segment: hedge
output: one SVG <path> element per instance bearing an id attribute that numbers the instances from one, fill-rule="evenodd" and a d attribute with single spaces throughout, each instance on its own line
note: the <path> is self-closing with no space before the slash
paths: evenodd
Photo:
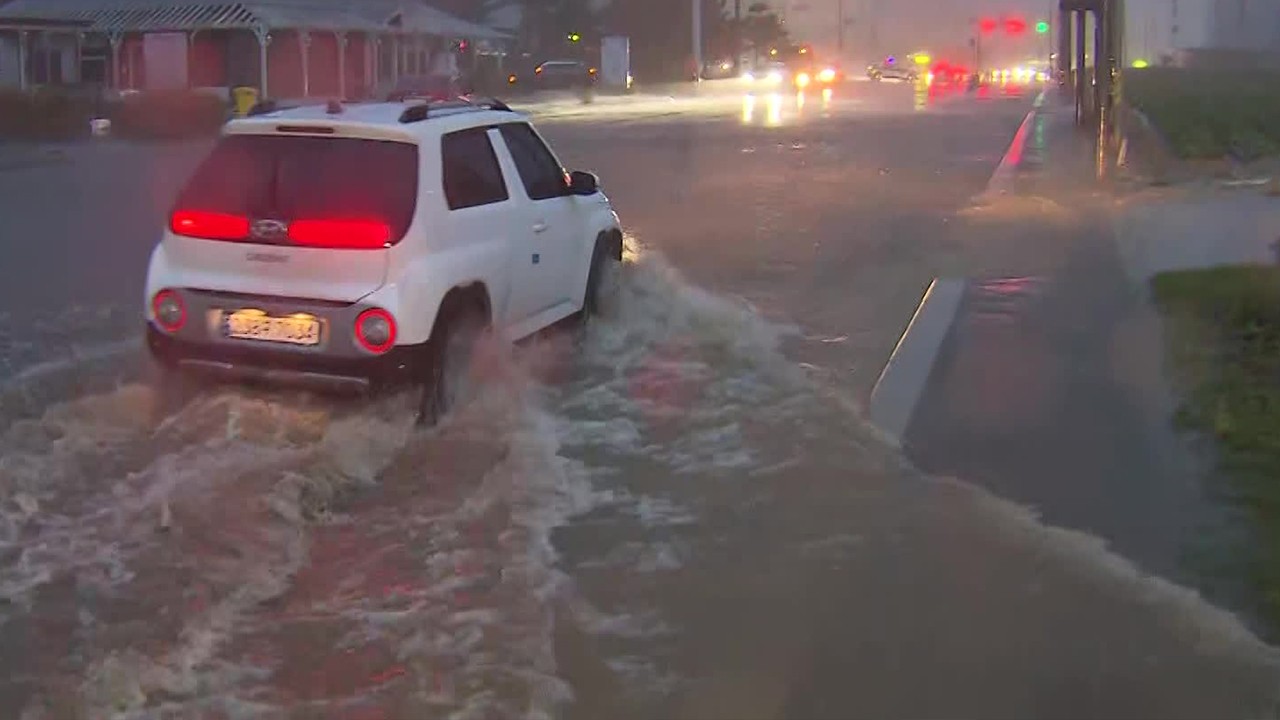
<path id="1" fill-rule="evenodd" d="M 208 92 L 182 90 L 148 91 L 128 94 L 112 100 L 105 100 L 100 94 L 64 89 L 42 89 L 32 93 L 9 91 L 0 92 L 0 139 L 47 141 L 73 139 L 89 135 L 89 119 L 103 117 L 111 120 L 113 135 L 132 138 L 153 138 L 160 139 L 190 137 L 216 133 L 228 117 L 228 105 L 224 100 Z"/>

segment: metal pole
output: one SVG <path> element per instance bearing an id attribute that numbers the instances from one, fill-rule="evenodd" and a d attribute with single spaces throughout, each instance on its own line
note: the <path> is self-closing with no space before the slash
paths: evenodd
<path id="1" fill-rule="evenodd" d="M 694 78 L 695 82 L 700 81 L 703 66 L 702 57 L 702 36 L 701 0 L 692 0 L 692 14 L 693 54 L 695 69 L 695 73 Z"/>
<path id="2" fill-rule="evenodd" d="M 741 11 L 742 0 L 734 0 L 733 6 L 734 10 L 733 43 L 734 54 L 733 59 L 733 65 L 736 72 L 741 72 L 742 68 L 740 66 L 743 53 L 743 33 Z"/>
<path id="3" fill-rule="evenodd" d="M 1078 124 L 1083 124 L 1086 113 L 1086 70 L 1085 66 L 1086 44 L 1086 17 L 1084 12 L 1077 10 L 1075 14 L 1075 55 L 1076 59 L 1075 82 L 1075 92 L 1076 120 Z"/>
<path id="4" fill-rule="evenodd" d="M 1059 74 L 1059 84 L 1065 84 L 1070 81 L 1071 59 L 1072 48 L 1071 39 L 1071 27 L 1069 11 L 1060 9 L 1057 16 L 1057 29 L 1059 40 L 1057 63 L 1056 68 Z"/>
<path id="5" fill-rule="evenodd" d="M 1107 174 L 1107 162 L 1109 146 L 1109 124 L 1111 120 L 1108 106 L 1109 94 L 1109 61 L 1110 53 L 1108 43 L 1110 30 L 1108 26 L 1110 19 L 1107 10 L 1107 2 L 1103 0 L 1101 9 L 1095 11 L 1094 94 L 1094 109 L 1097 114 L 1098 128 L 1097 149 L 1097 176 L 1103 179 Z"/>
<path id="6" fill-rule="evenodd" d="M 837 0 L 837 45 L 840 52 L 842 55 L 845 48 L 845 27 L 844 0 Z"/>
<path id="7" fill-rule="evenodd" d="M 1107 58 L 1109 54 L 1106 42 L 1106 33 L 1107 15 L 1104 8 L 1094 11 L 1094 54 L 1093 111 L 1102 116 L 1107 90 Z"/>

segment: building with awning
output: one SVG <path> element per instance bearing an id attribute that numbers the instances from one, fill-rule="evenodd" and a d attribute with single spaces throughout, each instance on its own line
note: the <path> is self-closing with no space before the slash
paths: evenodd
<path id="1" fill-rule="evenodd" d="M 47 85 L 94 83 L 121 90 L 256 87 L 263 98 L 367 97 L 395 85 L 402 77 L 448 72 L 452 51 L 476 41 L 501 44 L 510 38 L 506 33 L 464 20 L 417 0 L 252 0 L 241 2 L 178 0 L 15 0 L 0 7 L 0 85 L 24 89 Z"/>

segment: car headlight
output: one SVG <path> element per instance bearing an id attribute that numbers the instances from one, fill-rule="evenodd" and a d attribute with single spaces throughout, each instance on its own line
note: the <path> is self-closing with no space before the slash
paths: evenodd
<path id="1" fill-rule="evenodd" d="M 754 82 L 755 78 L 754 74 L 750 72 L 745 72 L 742 76 L 742 81 L 749 83 Z"/>
<path id="2" fill-rule="evenodd" d="M 834 70 L 830 68 L 826 68 L 820 72 L 818 77 L 821 82 L 830 82 L 834 80 L 836 74 Z"/>
<path id="3" fill-rule="evenodd" d="M 781 73 L 777 71 L 773 71 L 768 74 L 767 79 L 770 83 L 775 84 L 782 83 L 783 77 Z"/>
<path id="4" fill-rule="evenodd" d="M 811 80 L 810 76 L 806 73 L 801 72 L 796 77 L 796 83 L 798 87 L 802 88 L 806 87 L 810 84 Z"/>

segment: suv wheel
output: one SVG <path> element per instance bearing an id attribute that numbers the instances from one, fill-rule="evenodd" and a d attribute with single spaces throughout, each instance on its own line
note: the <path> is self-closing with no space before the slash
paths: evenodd
<path id="1" fill-rule="evenodd" d="M 620 268 L 621 240 L 614 235 L 603 235 L 597 240 L 593 253 L 591 268 L 589 273 L 583 307 L 585 317 L 599 316 L 607 307 L 612 296 L 616 294 L 618 275 Z"/>
<path id="2" fill-rule="evenodd" d="M 464 301 L 447 303 L 441 311 L 441 318 L 428 344 L 428 354 L 418 416 L 418 425 L 435 425 L 447 414 L 463 404 L 472 394 L 472 361 L 476 346 L 488 328 L 484 313 L 475 305 Z"/>

